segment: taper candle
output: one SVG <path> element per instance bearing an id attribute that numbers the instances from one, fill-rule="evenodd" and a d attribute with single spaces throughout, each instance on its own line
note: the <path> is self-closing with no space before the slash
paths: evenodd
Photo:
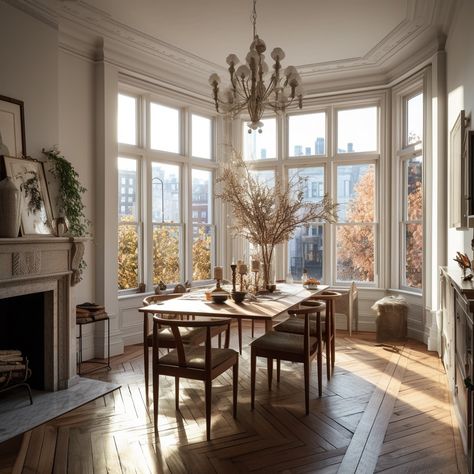
<path id="1" fill-rule="evenodd" d="M 223 278 L 223 267 L 219 266 L 215 266 L 217 267 L 214 267 L 214 279 L 218 280 L 222 280 Z"/>

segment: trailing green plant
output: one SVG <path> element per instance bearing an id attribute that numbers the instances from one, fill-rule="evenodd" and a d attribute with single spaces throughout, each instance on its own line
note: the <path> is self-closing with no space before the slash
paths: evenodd
<path id="1" fill-rule="evenodd" d="M 58 189 L 57 204 L 59 213 L 63 214 L 66 218 L 68 222 L 68 231 L 71 236 L 76 237 L 82 237 L 88 235 L 89 226 L 89 222 L 85 215 L 84 211 L 85 207 L 82 200 L 82 196 L 86 192 L 86 188 L 80 183 L 78 174 L 72 165 L 60 152 L 57 148 L 52 148 L 48 150 L 43 149 L 42 151 L 51 165 L 50 171 L 57 180 L 58 184 Z"/>

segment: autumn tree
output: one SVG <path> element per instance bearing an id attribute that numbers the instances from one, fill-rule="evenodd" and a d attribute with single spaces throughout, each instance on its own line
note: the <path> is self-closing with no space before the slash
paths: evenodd
<path id="1" fill-rule="evenodd" d="M 126 216 L 121 218 L 121 224 L 118 228 L 118 289 L 128 289 L 138 287 L 138 234 L 134 224 L 127 224 L 131 223 L 133 218 L 130 216 Z"/>
<path id="2" fill-rule="evenodd" d="M 422 288 L 422 282 L 423 246 L 423 231 L 421 223 L 413 223 L 407 224 L 406 233 L 406 285 L 413 288 Z M 414 190 L 408 194 L 407 204 L 408 216 L 409 221 L 421 220 L 422 214 L 422 185 L 419 180 L 415 186 Z"/>
<path id="3" fill-rule="evenodd" d="M 179 235 L 179 228 L 176 226 L 155 226 L 153 232 L 153 282 L 156 286 L 162 280 L 165 284 L 170 283 L 176 283 L 180 281 Z"/>
<path id="4" fill-rule="evenodd" d="M 337 278 L 341 280 L 374 281 L 374 232 L 372 223 L 374 219 L 375 200 L 375 168 L 371 165 L 354 187 L 354 197 L 347 203 L 346 212 L 346 223 L 359 223 L 355 225 L 342 225 L 338 227 L 337 238 Z"/>
<path id="5" fill-rule="evenodd" d="M 194 238 L 192 251 L 193 259 L 193 280 L 203 280 L 211 278 L 211 236 L 206 233 L 206 228 L 200 225 L 198 235 Z"/>

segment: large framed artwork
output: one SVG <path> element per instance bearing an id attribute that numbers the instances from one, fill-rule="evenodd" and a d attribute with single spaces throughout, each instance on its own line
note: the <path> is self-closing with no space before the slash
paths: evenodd
<path id="1" fill-rule="evenodd" d="M 18 157 L 26 155 L 24 118 L 24 106 L 22 101 L 10 98 L 0 95 L 0 156 L 11 156 Z"/>
<path id="2" fill-rule="evenodd" d="M 21 207 L 21 231 L 23 236 L 30 236 L 53 235 L 52 222 L 52 213 L 43 166 L 41 162 L 25 159 L 3 156 L 6 175 L 10 177 L 21 191 L 22 200 Z"/>

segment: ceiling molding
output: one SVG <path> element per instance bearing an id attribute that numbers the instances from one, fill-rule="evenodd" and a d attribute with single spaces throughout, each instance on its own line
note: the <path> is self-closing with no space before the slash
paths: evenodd
<path id="1" fill-rule="evenodd" d="M 58 25 L 58 20 L 57 9 L 51 7 L 47 4 L 42 2 L 39 0 L 2 0 L 6 3 L 19 10 L 24 12 L 45 24 L 56 29 L 57 29 Z"/>
<path id="2" fill-rule="evenodd" d="M 110 14 L 82 0 L 3 0 L 8 3 L 50 24 L 59 25 L 59 47 L 64 51 L 95 61 L 105 60 L 126 71 L 134 71 L 139 75 L 176 87 L 208 102 L 210 97 L 207 80 L 210 72 L 226 73 L 224 64 L 218 65 L 115 20 Z M 460 0 L 407 0 L 406 17 L 363 56 L 305 65 L 297 67 L 303 78 L 308 95 L 334 91 L 342 87 L 381 87 L 392 81 L 394 77 L 412 68 L 444 46 L 444 35 L 452 24 L 455 7 Z M 55 9 L 46 5 L 54 5 Z"/>

